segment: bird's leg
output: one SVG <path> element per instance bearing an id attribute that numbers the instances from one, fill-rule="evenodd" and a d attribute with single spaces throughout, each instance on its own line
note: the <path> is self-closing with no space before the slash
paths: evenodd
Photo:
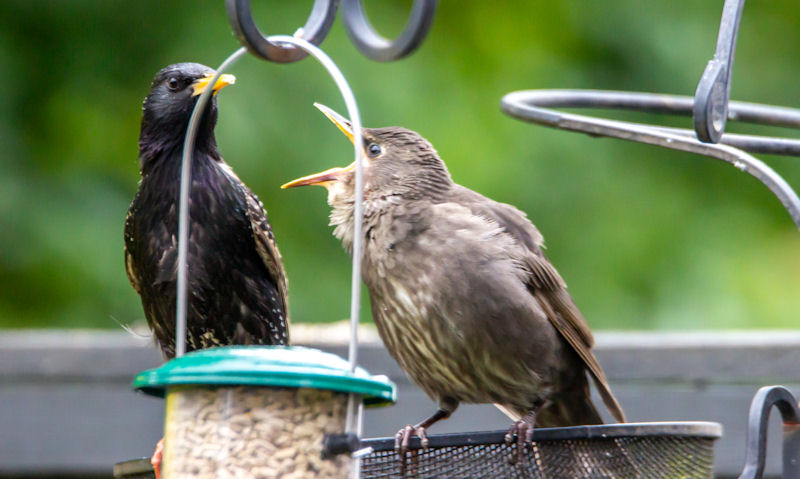
<path id="1" fill-rule="evenodd" d="M 395 449 L 400 457 L 400 471 L 404 476 L 406 467 L 406 454 L 408 451 L 410 440 L 413 435 L 417 435 L 420 439 L 422 449 L 427 448 L 429 444 L 427 433 L 427 428 L 439 421 L 448 418 L 456 408 L 458 403 L 454 401 L 449 401 L 445 400 L 440 402 L 440 407 L 432 416 L 413 426 L 408 425 L 398 431 L 395 437 Z"/>
<path id="2" fill-rule="evenodd" d="M 403 456 L 408 450 L 410 439 L 413 435 L 417 435 L 420 439 L 422 448 L 427 448 L 429 443 L 426 430 L 430 426 L 435 423 L 450 416 L 451 411 L 443 409 L 438 409 L 433 415 L 414 426 L 408 425 L 398 431 L 395 438 L 395 449 Z"/>
<path id="3" fill-rule="evenodd" d="M 534 404 L 533 408 L 524 416 L 519 420 L 515 421 L 509 429 L 505 436 L 505 442 L 510 445 L 513 444 L 514 434 L 517 438 L 517 451 L 516 460 L 512 455 L 511 462 L 521 463 L 522 461 L 525 447 L 532 444 L 533 435 L 537 414 L 544 403 L 540 401 Z"/>
<path id="4" fill-rule="evenodd" d="M 151 458 L 151 463 L 153 467 L 155 476 L 156 479 L 160 479 L 161 475 L 161 470 L 162 460 L 164 445 L 164 438 L 162 438 L 157 444 L 154 452 Z"/>

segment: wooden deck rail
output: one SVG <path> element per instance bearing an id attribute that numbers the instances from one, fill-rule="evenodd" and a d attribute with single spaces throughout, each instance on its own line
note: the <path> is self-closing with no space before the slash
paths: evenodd
<path id="1" fill-rule="evenodd" d="M 160 364 L 160 355 L 148 340 L 125 332 L 97 332 L 70 330 L 24 331 L 0 331 L 0 477 L 22 476 L 110 477 L 113 463 L 150 454 L 161 434 L 164 402 L 132 392 L 130 384 L 135 373 Z M 721 422 L 725 432 L 717 447 L 715 471 L 718 477 L 736 477 L 741 471 L 744 459 L 745 431 L 750 400 L 761 385 L 782 384 L 797 394 L 800 390 L 800 331 L 750 331 L 746 332 L 638 333 L 597 332 L 597 354 L 630 421 L 697 420 Z M 360 364 L 373 374 L 387 374 L 399 387 L 399 401 L 395 407 L 366 411 L 365 437 L 391 436 L 400 426 L 419 420 L 434 410 L 434 404 L 406 379 L 372 330 L 362 333 Z M 475 431 L 508 428 L 508 420 L 492 406 L 464 405 L 449 420 L 437 425 L 431 433 Z M 341 334 L 341 325 L 320 328 L 298 325 L 292 335 L 295 343 L 312 346 L 346 356 L 345 334 Z M 777 412 L 771 419 L 767 474 L 774 476 L 780 472 L 780 425 Z"/>

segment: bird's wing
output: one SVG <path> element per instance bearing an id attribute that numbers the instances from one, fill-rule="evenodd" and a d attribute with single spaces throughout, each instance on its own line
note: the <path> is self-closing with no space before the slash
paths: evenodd
<path id="1" fill-rule="evenodd" d="M 239 187 L 244 191 L 247 204 L 247 215 L 250 222 L 257 251 L 264 264 L 267 268 L 270 276 L 277 288 L 286 314 L 286 319 L 288 323 L 288 293 L 286 276 L 281 257 L 263 204 L 258 198 L 238 177 L 232 169 L 221 157 L 217 157 L 217 164 L 228 177 Z"/>
<path id="2" fill-rule="evenodd" d="M 554 291 L 543 290 L 532 285 L 531 290 L 551 322 L 582 359 L 591 374 L 604 403 L 614 417 L 619 422 L 626 422 L 623 410 L 611 391 L 606 377 L 600 365 L 591 349 L 593 340 L 587 324 L 565 289 Z"/>
<path id="3" fill-rule="evenodd" d="M 625 422 L 625 417 L 621 407 L 611 391 L 604 373 L 592 350 L 594 339 L 587 323 L 566 290 L 566 284 L 542 251 L 543 237 L 522 211 L 512 206 L 490 200 L 470 190 L 463 188 L 456 192 L 459 202 L 469 207 L 474 214 L 485 217 L 495 222 L 517 241 L 527 249 L 524 261 L 528 274 L 528 284 L 529 288 L 546 313 L 549 320 L 583 360 L 591 374 L 605 404 L 614 417 L 620 422 Z"/>
<path id="4" fill-rule="evenodd" d="M 125 238 L 124 247 L 125 265 L 126 271 L 129 281 L 137 293 L 141 295 L 141 291 L 139 278 L 134 266 L 134 262 L 130 251 L 128 247 L 128 240 L 132 235 L 131 230 L 133 227 L 132 220 L 133 222 L 133 216 L 131 212 L 128 212 L 125 224 Z"/>
<path id="5" fill-rule="evenodd" d="M 247 198 L 247 214 L 250 221 L 257 252 L 268 270 L 271 278 L 277 286 L 279 294 L 288 318 L 288 300 L 286 274 L 282 263 L 281 256 L 274 238 L 266 212 L 260 200 L 245 186 Z"/>

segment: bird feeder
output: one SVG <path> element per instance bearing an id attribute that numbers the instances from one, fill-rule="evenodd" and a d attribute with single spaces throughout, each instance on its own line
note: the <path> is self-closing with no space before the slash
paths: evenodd
<path id="1" fill-rule="evenodd" d="M 348 395 L 355 395 L 367 406 L 392 404 L 395 399 L 395 387 L 386 377 L 370 375 L 360 367 L 351 372 L 347 361 L 335 355 L 303 347 L 244 347 L 215 348 L 197 351 L 173 360 L 158 368 L 142 372 L 134 379 L 134 387 L 148 394 L 166 397 L 165 444 L 162 469 L 164 479 L 242 477 L 275 478 L 284 477 L 346 478 L 350 475 L 353 462 L 345 454 L 323 459 L 323 443 L 326 436 L 342 434 L 345 430 Z"/>

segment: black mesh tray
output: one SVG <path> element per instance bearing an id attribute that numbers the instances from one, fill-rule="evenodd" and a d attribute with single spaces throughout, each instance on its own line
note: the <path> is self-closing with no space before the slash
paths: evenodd
<path id="1" fill-rule="evenodd" d="M 430 436 L 430 446 L 423 450 L 417 437 L 411 440 L 411 452 L 407 455 L 405 476 L 401 475 L 399 458 L 394 449 L 394 438 L 363 440 L 362 447 L 371 447 L 374 451 L 362 458 L 361 475 L 362 479 L 383 478 L 509 478 L 627 478 L 636 477 L 659 478 L 710 478 L 713 474 L 714 441 L 722 435 L 721 424 L 709 422 L 660 422 L 536 429 L 533 446 L 525 448 L 520 462 L 512 463 L 517 456 L 517 446 L 505 444 L 505 431 L 466 433 Z"/>

